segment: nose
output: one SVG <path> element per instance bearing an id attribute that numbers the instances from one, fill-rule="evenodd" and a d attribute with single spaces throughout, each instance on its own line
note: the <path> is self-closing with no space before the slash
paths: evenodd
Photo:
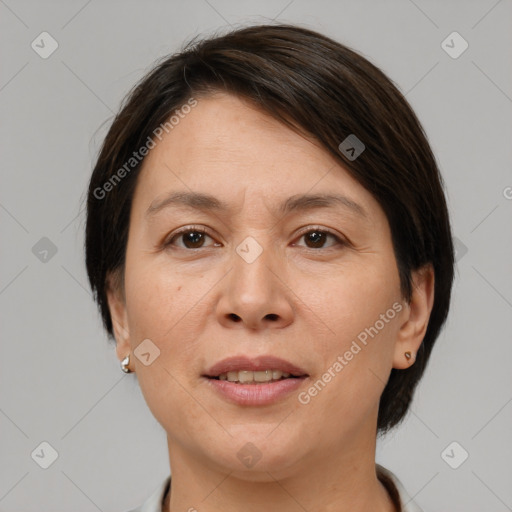
<path id="1" fill-rule="evenodd" d="M 217 304 L 217 316 L 220 323 L 224 326 L 230 328 L 247 328 L 253 330 L 259 330 L 267 328 L 284 328 L 293 321 L 293 312 L 292 301 L 293 293 L 286 283 L 286 277 L 281 263 L 278 256 L 268 249 L 264 249 L 254 261 L 245 259 L 235 252 L 232 261 L 232 269 L 222 282 L 222 295 Z"/>

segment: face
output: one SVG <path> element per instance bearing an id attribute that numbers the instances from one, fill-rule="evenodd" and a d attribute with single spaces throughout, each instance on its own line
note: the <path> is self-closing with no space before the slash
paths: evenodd
<path id="1" fill-rule="evenodd" d="M 295 471 L 302 463 L 315 464 L 337 455 L 367 449 L 374 440 L 379 400 L 392 367 L 408 367 L 402 352 L 417 349 L 425 330 L 410 325 L 412 310 L 403 300 L 387 217 L 375 199 L 319 145 L 233 96 L 221 93 L 202 99 L 146 156 L 133 199 L 126 256 L 124 299 L 108 294 L 114 320 L 119 360 L 131 352 L 131 363 L 151 412 L 167 432 L 172 462 L 173 450 L 210 467 L 234 472 L 246 478 L 259 478 L 266 470 L 282 476 Z M 250 457 L 261 458 L 252 470 Z M 332 199 L 305 196 L 338 196 Z"/>

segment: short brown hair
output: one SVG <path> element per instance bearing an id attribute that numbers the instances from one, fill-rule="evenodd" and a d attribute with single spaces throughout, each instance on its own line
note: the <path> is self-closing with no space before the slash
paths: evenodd
<path id="1" fill-rule="evenodd" d="M 403 370 L 393 369 L 380 400 L 377 430 L 383 434 L 405 418 L 416 386 L 423 374 L 435 342 L 448 314 L 454 270 L 454 253 L 448 213 L 441 175 L 421 124 L 403 95 L 383 72 L 355 51 L 325 36 L 300 26 L 277 24 L 251 26 L 201 40 L 192 40 L 177 53 L 161 61 L 130 92 L 113 122 L 101 148 L 88 188 L 85 249 L 88 277 L 107 332 L 113 340 L 112 322 L 106 295 L 107 276 L 117 276 L 119 286 L 123 288 L 125 258 L 131 203 L 142 161 L 133 166 L 105 195 L 97 193 L 146 142 L 153 132 L 192 96 L 199 97 L 218 91 L 230 92 L 249 101 L 295 130 L 302 131 L 317 139 L 380 204 L 389 222 L 403 297 L 410 302 L 412 290 L 412 271 L 431 262 L 435 275 L 434 303 L 426 333 L 413 365 Z M 364 151 L 356 160 L 339 150 L 340 143 L 352 133 L 365 145 Z"/>

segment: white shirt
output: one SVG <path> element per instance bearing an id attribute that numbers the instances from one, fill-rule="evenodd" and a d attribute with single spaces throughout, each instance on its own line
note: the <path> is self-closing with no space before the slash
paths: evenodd
<path id="1" fill-rule="evenodd" d="M 376 463 L 377 471 L 388 477 L 394 485 L 399 496 L 401 508 L 401 512 L 423 512 L 415 502 L 411 499 L 399 479 L 389 470 Z M 171 476 L 168 476 L 149 497 L 141 506 L 127 512 L 163 512 L 162 508 L 164 499 L 171 481 Z"/>

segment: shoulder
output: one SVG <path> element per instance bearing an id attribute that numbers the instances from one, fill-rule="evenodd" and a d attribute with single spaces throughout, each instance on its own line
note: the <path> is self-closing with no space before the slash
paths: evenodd
<path id="1" fill-rule="evenodd" d="M 165 480 L 158 485 L 158 486 L 151 494 L 142 505 L 134 509 L 125 512 L 162 512 L 162 508 L 164 499 L 170 485 L 171 478 L 170 474 Z"/>
<path id="2" fill-rule="evenodd" d="M 376 463 L 377 474 L 379 478 L 388 489 L 391 495 L 400 502 L 401 512 L 423 512 L 421 508 L 414 502 L 405 489 L 398 477 L 388 469 Z"/>

